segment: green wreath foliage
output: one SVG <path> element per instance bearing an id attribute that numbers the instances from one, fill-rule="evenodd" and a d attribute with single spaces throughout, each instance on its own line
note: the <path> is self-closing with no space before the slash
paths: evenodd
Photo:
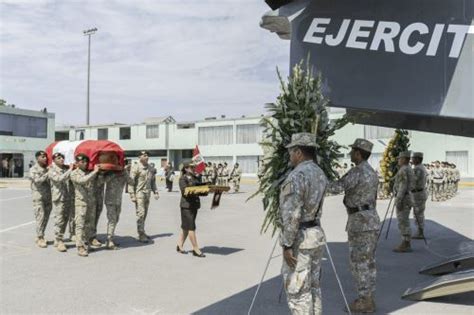
<path id="1" fill-rule="evenodd" d="M 315 161 L 325 173 L 329 180 L 337 179 L 338 175 L 335 169 L 342 146 L 335 141 L 330 139 L 337 130 L 345 126 L 349 122 L 346 116 L 330 121 L 327 108 L 329 101 L 322 93 L 321 74 L 314 78 L 308 60 L 305 69 L 302 62 L 296 65 L 288 78 L 288 82 L 284 82 L 277 68 L 281 91 L 275 103 L 266 104 L 266 108 L 271 115 L 262 119 L 261 123 L 264 135 L 261 143 L 264 151 L 264 156 L 259 174 L 259 189 L 249 199 L 259 195 L 263 195 L 263 206 L 266 213 L 262 226 L 262 232 L 266 232 L 269 227 L 273 226 L 273 235 L 280 226 L 279 217 L 279 205 L 280 187 L 291 170 L 289 163 L 289 153 L 285 147 L 290 141 L 293 133 L 308 132 L 316 134 L 317 144 Z"/>

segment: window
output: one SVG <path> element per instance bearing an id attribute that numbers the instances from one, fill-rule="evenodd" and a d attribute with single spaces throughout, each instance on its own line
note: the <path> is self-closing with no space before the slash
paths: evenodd
<path id="1" fill-rule="evenodd" d="M 84 140 L 85 136 L 85 130 L 76 130 L 75 133 L 75 140 Z"/>
<path id="2" fill-rule="evenodd" d="M 131 139 L 131 128 L 129 127 L 121 127 L 119 130 L 119 139 L 122 140 L 127 140 Z"/>
<path id="3" fill-rule="evenodd" d="M 179 123 L 181 124 L 177 124 L 177 129 L 191 129 L 195 128 L 195 124 L 193 123 Z"/>
<path id="4" fill-rule="evenodd" d="M 98 131 L 98 135 L 97 139 L 100 140 L 108 140 L 108 128 L 99 128 Z"/>
<path id="5" fill-rule="evenodd" d="M 146 138 L 158 138 L 159 136 L 159 125 L 147 125 L 146 128 Z"/>
<path id="6" fill-rule="evenodd" d="M 258 166 L 259 158 L 258 156 L 237 156 L 237 163 L 239 163 L 240 168 L 242 171 L 242 173 L 255 174 L 257 174 L 258 170 Z"/>
<path id="7" fill-rule="evenodd" d="M 47 118 L 36 117 L 19 115 L 3 113 L 0 113 L 0 135 L 5 135 L 23 137 L 43 138 L 47 138 Z"/>
<path id="8" fill-rule="evenodd" d="M 67 131 L 58 131 L 56 132 L 55 133 L 55 141 L 58 141 L 69 140 L 69 132 Z"/>
<path id="9" fill-rule="evenodd" d="M 388 139 L 392 137 L 394 133 L 394 129 L 392 128 L 388 128 L 375 126 L 365 125 L 364 128 L 365 139 Z"/>
<path id="10" fill-rule="evenodd" d="M 455 164 L 461 175 L 467 175 L 469 170 L 468 167 L 468 151 L 446 151 L 446 160 L 447 162 Z"/>
<path id="11" fill-rule="evenodd" d="M 215 127 L 200 127 L 198 130 L 198 141 L 199 145 L 225 145 L 233 143 L 233 126 L 219 126 Z"/>
<path id="12" fill-rule="evenodd" d="M 256 124 L 250 124 L 246 125 L 237 125 L 237 136 L 236 143 L 241 144 L 248 144 L 257 143 L 261 141 L 262 137 L 262 128 L 260 125 Z"/>

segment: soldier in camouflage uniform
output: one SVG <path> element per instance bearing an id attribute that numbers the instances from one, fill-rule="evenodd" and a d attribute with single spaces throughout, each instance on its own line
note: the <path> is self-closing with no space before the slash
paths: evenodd
<path id="1" fill-rule="evenodd" d="M 127 166 L 122 172 L 118 173 L 112 173 L 106 177 L 105 199 L 105 203 L 107 211 L 107 217 L 108 221 L 107 228 L 107 242 L 106 247 L 109 249 L 116 249 L 118 244 L 114 243 L 113 238 L 114 238 L 116 226 L 118 222 L 121 211 L 122 199 L 124 188 L 127 183 L 131 183 L 128 170 L 131 166 Z"/>
<path id="2" fill-rule="evenodd" d="M 414 166 L 413 170 L 414 172 L 414 186 L 412 191 L 413 199 L 414 204 L 413 205 L 414 214 L 415 218 L 415 222 L 417 226 L 417 233 L 411 238 L 416 239 L 424 239 L 424 222 L 425 218 L 424 215 L 426 202 L 428 197 L 428 193 L 426 189 L 427 178 L 428 174 L 427 171 L 422 163 L 423 159 L 423 152 L 414 152 L 412 156 L 412 162 Z"/>
<path id="3" fill-rule="evenodd" d="M 88 256 L 88 246 L 87 242 L 90 238 L 91 229 L 87 228 L 94 224 L 94 221 L 89 221 L 95 217 L 89 214 L 95 212 L 95 199 L 91 198 L 94 192 L 94 181 L 100 169 L 100 165 L 95 165 L 93 172 L 88 171 L 89 158 L 84 154 L 78 154 L 75 158 L 77 167 L 71 174 L 70 178 L 73 183 L 75 191 L 75 226 L 76 246 L 78 250 L 78 255 L 84 257 Z"/>
<path id="4" fill-rule="evenodd" d="M 240 184 L 242 173 L 241 169 L 239 167 L 239 163 L 235 163 L 234 166 L 234 167 L 229 176 L 230 180 L 230 181 L 233 185 L 234 188 L 234 192 L 237 193 L 240 189 Z"/>
<path id="5" fill-rule="evenodd" d="M 320 281 L 321 263 L 325 242 L 324 232 L 320 226 L 321 209 L 327 184 L 327 179 L 324 173 L 314 162 L 316 144 L 314 135 L 309 133 L 299 133 L 292 135 L 292 142 L 287 146 L 290 156 L 290 163 L 294 168 L 282 184 L 280 194 L 280 209 L 279 218 L 281 226 L 280 244 L 283 248 L 283 255 L 282 274 L 289 308 L 292 314 L 322 314 L 322 308 Z"/>
<path id="6" fill-rule="evenodd" d="M 139 158 L 139 163 L 132 166 L 130 173 L 130 182 L 128 191 L 131 199 L 135 204 L 136 208 L 137 222 L 138 240 L 143 243 L 147 243 L 151 241 L 151 239 L 145 232 L 145 221 L 147 216 L 150 200 L 150 198 L 152 191 L 155 195 L 156 200 L 159 196 L 156 185 L 156 180 L 152 169 L 148 163 L 149 155 L 147 151 L 141 151 Z"/>
<path id="7" fill-rule="evenodd" d="M 359 312 L 370 313 L 375 312 L 375 302 L 374 298 L 376 281 L 376 266 L 375 255 L 378 231 L 380 228 L 380 220 L 376 210 L 376 205 L 378 181 L 378 176 L 374 170 L 367 161 L 370 156 L 372 150 L 373 144 L 367 140 L 359 138 L 355 140 L 350 154 L 351 160 L 356 166 L 348 171 L 342 178 L 335 182 L 331 182 L 328 187 L 329 192 L 336 193 L 346 192 L 343 201 L 348 213 L 348 220 L 346 228 L 348 234 L 348 238 L 351 270 L 356 282 L 358 297 L 354 302 L 349 305 L 352 312 Z"/>
<path id="8" fill-rule="evenodd" d="M 459 182 L 461 178 L 459 168 L 458 170 L 455 164 L 453 164 L 454 170 L 455 175 L 454 194 L 457 194 L 458 190 L 458 188 Z"/>
<path id="9" fill-rule="evenodd" d="M 444 179 L 444 174 L 440 166 L 440 162 L 435 160 L 435 164 L 433 169 L 432 170 L 432 178 L 433 186 L 434 200 L 439 202 L 442 198 L 442 187 Z"/>
<path id="10" fill-rule="evenodd" d="M 38 151 L 35 155 L 36 159 L 36 163 L 30 170 L 30 175 L 32 195 L 34 214 L 36 222 L 36 235 L 37 233 L 36 244 L 42 248 L 47 248 L 47 243 L 44 237 L 45 230 L 47 225 L 52 208 L 51 191 L 48 173 L 47 164 L 48 160 L 46 152 L 42 151 Z"/>
<path id="11" fill-rule="evenodd" d="M 411 252 L 411 233 L 409 217 L 411 208 L 413 205 L 413 197 L 411 191 L 413 190 L 414 180 L 414 175 L 413 171 L 409 165 L 411 151 L 406 151 L 399 154 L 398 159 L 398 163 L 399 169 L 394 179 L 394 194 L 398 226 L 402 236 L 402 243 L 393 250 L 396 252 Z"/>
<path id="12" fill-rule="evenodd" d="M 54 225 L 55 235 L 55 240 L 54 244 L 57 248 L 58 251 L 63 252 L 67 251 L 63 238 L 70 215 L 74 206 L 74 199 L 70 198 L 75 194 L 72 192 L 73 186 L 70 181 L 70 177 L 74 164 L 70 164 L 68 169 L 64 164 L 64 155 L 60 153 L 55 153 L 53 156 L 53 162 L 49 168 L 48 175 L 51 185 L 52 200 L 54 208 L 53 212 L 55 221 Z"/>
<path id="13" fill-rule="evenodd" d="M 105 175 L 100 172 L 93 182 L 93 188 L 94 194 L 91 196 L 94 200 L 94 210 L 90 214 L 88 222 L 92 223 L 88 227 L 89 231 L 89 243 L 93 248 L 97 248 L 101 247 L 102 243 L 97 239 L 97 228 L 101 213 L 102 213 L 104 205 L 105 178 Z"/>

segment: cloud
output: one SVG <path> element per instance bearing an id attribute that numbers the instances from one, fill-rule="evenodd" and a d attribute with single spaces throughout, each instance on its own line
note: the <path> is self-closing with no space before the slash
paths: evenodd
<path id="1" fill-rule="evenodd" d="M 275 70 L 277 65 L 286 76 L 288 67 L 289 43 L 260 28 L 258 24 L 261 16 L 269 8 L 261 1 L 194 1 L 152 1 L 4 1 L 0 2 L 1 20 L 1 97 L 20 107 L 37 109 L 45 107 L 56 114 L 58 124 L 83 123 L 85 115 L 87 64 L 87 37 L 81 34 L 84 29 L 98 27 L 98 32 L 92 36 L 91 55 L 91 123 L 120 122 L 141 122 L 145 117 L 171 115 L 180 120 L 190 120 L 223 114 L 235 116 L 263 113 L 263 103 L 274 101 L 278 93 L 278 83 Z"/>

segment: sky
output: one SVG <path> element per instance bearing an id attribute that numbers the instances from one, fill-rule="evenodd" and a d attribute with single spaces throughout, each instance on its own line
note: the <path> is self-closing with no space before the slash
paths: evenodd
<path id="1" fill-rule="evenodd" d="M 90 84 L 91 124 L 119 122 L 126 123 L 138 123 L 149 117 L 172 116 L 179 121 L 200 120 L 206 117 L 224 115 L 228 117 L 253 116 L 264 113 L 264 104 L 275 100 L 280 91 L 275 67 L 280 69 L 285 78 L 288 74 L 289 42 L 259 27 L 261 16 L 270 9 L 262 0 L 154 0 L 86 1 L 66 0 L 58 1 L 36 0 L 0 0 L 0 98 L 20 108 L 40 110 L 45 107 L 56 115 L 56 125 L 84 124 L 86 120 L 87 60 L 88 39 L 82 31 L 95 27 L 99 30 L 91 37 L 91 80 Z"/>

